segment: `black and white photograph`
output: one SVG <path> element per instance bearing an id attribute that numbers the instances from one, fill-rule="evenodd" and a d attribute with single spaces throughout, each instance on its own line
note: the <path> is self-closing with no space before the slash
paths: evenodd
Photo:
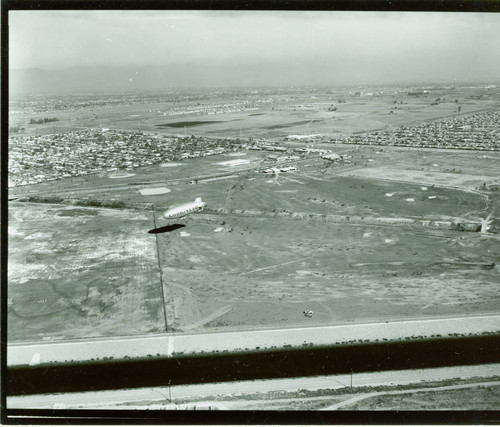
<path id="1" fill-rule="evenodd" d="M 385 421 L 376 414 L 414 414 L 397 422 L 412 423 L 420 414 L 457 424 L 451 413 L 474 413 L 478 422 L 500 408 L 500 14 L 487 12 L 375 10 L 45 9 L 8 9 L 8 83 L 2 160 L 4 185 L 3 245 L 4 369 L 4 414 L 11 423 L 27 415 L 110 419 L 140 416 L 206 422 L 230 414 L 246 414 L 245 423 L 268 412 L 297 424 L 337 420 Z"/>

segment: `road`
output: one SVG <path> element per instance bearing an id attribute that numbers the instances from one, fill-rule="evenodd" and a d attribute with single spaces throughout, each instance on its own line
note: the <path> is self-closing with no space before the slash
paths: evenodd
<path id="1" fill-rule="evenodd" d="M 184 400 L 190 400 L 219 395 L 230 395 L 263 393 L 275 391 L 296 391 L 300 389 L 314 390 L 323 389 L 340 389 L 352 386 L 354 388 L 366 386 L 392 386 L 423 383 L 425 381 L 438 381 L 461 378 L 488 378 L 500 376 L 500 364 L 478 365 L 425 369 L 385 371 L 381 372 L 349 374 L 281 379 L 261 380 L 183 385 L 94 392 L 50 394 L 23 396 L 7 397 L 7 409 L 13 409 L 28 408 L 32 409 L 57 407 L 62 408 L 100 408 L 123 404 L 129 402 L 148 402 L 155 403 Z M 129 409 L 130 405 L 122 408 Z"/>
<path id="2" fill-rule="evenodd" d="M 405 390 L 387 391 L 368 393 L 354 397 L 345 401 L 320 409 L 323 410 L 336 410 L 353 404 L 363 400 L 378 396 L 382 396 L 404 394 L 412 394 L 422 392 L 436 392 L 443 391 L 464 389 L 481 386 L 496 386 L 500 385 L 500 381 L 494 381 L 490 382 L 476 383 L 458 385 L 429 388 L 411 389 L 411 391 Z"/>
<path id="3" fill-rule="evenodd" d="M 36 364 L 86 361 L 96 358 L 112 357 L 116 360 L 127 358 L 144 358 L 147 354 L 171 357 L 174 351 L 184 355 L 215 352 L 243 352 L 285 347 L 300 348 L 305 345 L 320 346 L 379 339 L 394 340 L 404 339 L 408 337 L 428 337 L 432 335 L 448 336 L 489 333 L 500 331 L 500 315 L 474 316 L 403 320 L 394 320 L 381 322 L 319 326 L 299 328 L 284 328 L 253 330 L 230 331 L 192 334 L 163 334 L 144 336 L 107 338 L 85 340 L 10 344 L 7 353 L 7 366 L 27 365 L 36 360 Z"/>

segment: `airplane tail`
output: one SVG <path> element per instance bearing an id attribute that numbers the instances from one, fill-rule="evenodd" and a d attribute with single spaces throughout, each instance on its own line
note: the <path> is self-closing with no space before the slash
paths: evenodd
<path id="1" fill-rule="evenodd" d="M 202 199 L 203 198 L 199 197 L 195 199 L 195 202 L 198 203 L 202 203 Z"/>

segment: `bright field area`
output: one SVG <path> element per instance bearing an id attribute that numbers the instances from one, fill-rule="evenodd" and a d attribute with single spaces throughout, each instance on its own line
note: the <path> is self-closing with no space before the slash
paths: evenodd
<path id="1" fill-rule="evenodd" d="M 194 330 L 203 327 L 271 326 L 327 324 L 389 319 L 494 312 L 500 303 L 497 289 L 498 267 L 492 267 L 492 263 L 500 261 L 495 253 L 496 241 L 483 239 L 474 232 L 460 237 L 450 231 L 331 224 L 320 222 L 305 222 L 275 218 L 221 217 L 207 215 L 188 220 L 184 231 L 158 235 L 165 293 L 173 295 L 175 311 L 174 325 L 181 330 Z M 303 316 L 304 310 L 313 310 L 313 317 Z"/>
<path id="2" fill-rule="evenodd" d="M 161 332 L 164 328 L 156 250 L 154 238 L 143 231 L 152 224 L 152 213 L 123 210 L 98 209 L 37 204 L 12 204 L 9 209 L 8 308 L 8 332 L 10 341 L 106 336 Z"/>
<path id="3" fill-rule="evenodd" d="M 335 165 L 314 155 L 296 162 L 297 171 L 266 175 L 260 171 L 273 165 L 263 153 L 245 152 L 195 159 L 134 170 L 135 176 L 116 179 L 108 176 L 79 178 L 17 189 L 19 196 L 37 190 L 41 195 L 88 200 L 123 202 L 129 208 L 111 209 L 14 202 L 9 210 L 9 339 L 13 341 L 158 333 L 164 332 L 349 323 L 363 321 L 492 313 L 498 311 L 499 240 L 472 232 L 462 232 L 447 228 L 404 226 L 396 221 L 407 219 L 458 221 L 484 217 L 492 211 L 496 222 L 497 192 L 475 190 L 484 181 L 495 181 L 494 167 L 473 153 L 456 153 L 448 157 L 439 151 L 413 152 L 396 149 L 338 147 L 338 152 L 352 156 L 350 164 Z M 204 212 L 169 221 L 161 217 L 167 207 L 189 201 L 201 196 L 208 206 Z M 148 195 L 142 188 L 169 188 L 169 193 Z M 474 177 L 474 186 L 457 184 L 464 173 Z M 147 233 L 170 224 L 183 225 L 169 232 Z M 416 178 L 421 168 L 433 168 L 422 183 Z M 193 176 L 220 176 L 225 177 L 201 179 L 196 185 L 189 182 Z M 448 173 L 454 166 L 465 172 Z M 303 316 L 306 310 L 312 310 L 312 317 Z M 358 222 L 344 219 L 356 216 Z M 474 167 L 483 161 L 485 168 Z M 390 219 L 381 225 L 380 218 Z M 245 159 L 249 162 L 228 163 Z"/>

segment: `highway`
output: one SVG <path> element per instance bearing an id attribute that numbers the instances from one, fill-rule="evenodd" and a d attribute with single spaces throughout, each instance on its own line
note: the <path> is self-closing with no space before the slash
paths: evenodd
<path id="1" fill-rule="evenodd" d="M 8 345 L 7 358 L 7 366 L 19 366 L 31 364 L 57 363 L 87 361 L 96 358 L 112 357 L 116 360 L 124 359 L 145 358 L 148 354 L 171 357 L 176 355 L 173 352 L 184 355 L 216 352 L 240 352 L 265 351 L 272 348 L 301 348 L 306 345 L 311 347 L 318 346 L 327 346 L 357 341 L 396 340 L 418 337 L 468 335 L 479 335 L 485 332 L 496 333 L 500 330 L 500 315 L 475 316 L 405 320 L 395 320 L 380 322 L 297 328 L 269 329 L 190 334 L 162 334 L 146 336 L 107 338 L 72 341 L 26 343 L 12 344 Z"/>
<path id="2" fill-rule="evenodd" d="M 7 397 L 7 409 L 15 409 L 27 408 L 31 409 L 44 408 L 78 408 L 95 409 L 112 407 L 130 402 L 168 403 L 169 398 L 173 401 L 191 400 L 220 395 L 230 395 L 263 393 L 275 391 L 296 391 L 300 389 L 314 390 L 323 389 L 339 389 L 351 387 L 351 382 L 353 388 L 368 386 L 390 386 L 414 384 L 422 384 L 427 381 L 440 381 L 461 378 L 490 378 L 500 376 L 500 364 L 479 365 L 424 369 L 384 371 L 380 372 L 348 374 L 323 376 L 214 383 L 169 386 L 150 388 L 143 388 L 107 391 L 51 394 Z M 130 406 L 123 406 L 122 409 L 130 409 Z"/>

